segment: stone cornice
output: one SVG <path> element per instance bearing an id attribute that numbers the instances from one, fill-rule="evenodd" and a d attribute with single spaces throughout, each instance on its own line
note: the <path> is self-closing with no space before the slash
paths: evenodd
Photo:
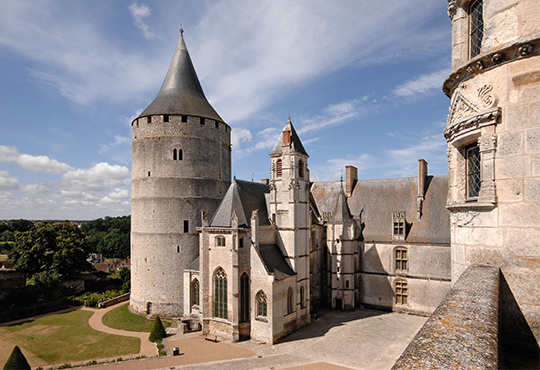
<path id="1" fill-rule="evenodd" d="M 469 60 L 469 62 L 451 74 L 445 81 L 443 85 L 443 92 L 450 98 L 454 91 L 459 84 L 477 75 L 501 65 L 517 60 L 540 55 L 540 36 L 529 40 L 520 40 L 508 46 L 500 48 L 491 52 L 485 53 Z"/>

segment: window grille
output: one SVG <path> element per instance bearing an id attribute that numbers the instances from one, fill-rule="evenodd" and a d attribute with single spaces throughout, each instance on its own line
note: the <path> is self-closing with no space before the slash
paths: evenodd
<path id="1" fill-rule="evenodd" d="M 225 272 L 221 267 L 216 272 L 214 278 L 214 299 L 215 305 L 214 312 L 214 316 L 218 318 L 227 319 L 227 278 Z"/>
<path id="2" fill-rule="evenodd" d="M 257 316 L 260 317 L 267 317 L 267 298 L 263 291 L 259 291 L 257 294 L 256 298 L 257 304 Z"/>
<path id="3" fill-rule="evenodd" d="M 191 306 L 198 306 L 199 304 L 199 283 L 198 279 L 194 279 L 191 284 Z"/>
<path id="4" fill-rule="evenodd" d="M 467 197 L 470 198 L 478 197 L 481 186 L 481 161 L 479 149 L 478 145 L 474 145 L 466 149 L 467 173 Z"/>
<path id="5" fill-rule="evenodd" d="M 395 268 L 396 272 L 404 272 L 408 271 L 408 250 L 405 248 L 401 247 L 395 249 Z"/>
<path id="6" fill-rule="evenodd" d="M 482 44 L 484 28 L 483 19 L 483 0 L 477 0 L 472 2 L 471 3 L 469 8 L 470 24 L 470 57 L 472 58 L 480 54 Z"/>
<path id="7" fill-rule="evenodd" d="M 400 280 L 395 282 L 395 290 L 396 304 L 403 305 L 409 304 L 408 303 L 408 284 L 405 280 Z"/>

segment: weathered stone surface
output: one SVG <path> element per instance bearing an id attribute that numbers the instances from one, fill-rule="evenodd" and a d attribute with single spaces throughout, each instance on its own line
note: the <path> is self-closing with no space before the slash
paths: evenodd
<path id="1" fill-rule="evenodd" d="M 499 268 L 476 266 L 471 266 L 463 274 L 400 357 L 392 369 L 394 370 L 403 369 L 498 369 L 498 310 L 499 288 Z"/>

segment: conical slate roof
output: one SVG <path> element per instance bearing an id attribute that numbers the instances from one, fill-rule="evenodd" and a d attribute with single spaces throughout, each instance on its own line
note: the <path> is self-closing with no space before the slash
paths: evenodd
<path id="1" fill-rule="evenodd" d="M 295 152 L 303 155 L 308 156 L 308 155 L 303 146 L 299 138 L 289 117 L 287 122 L 278 139 L 270 155 L 271 156 L 278 155 L 282 152 L 283 142 L 283 131 L 291 131 L 291 149 Z"/>
<path id="2" fill-rule="evenodd" d="M 207 100 L 205 96 L 196 73 L 187 49 L 184 39 L 182 34 L 163 83 L 157 96 L 151 104 L 140 114 L 138 118 L 146 116 L 167 114 L 174 115 L 181 115 L 196 116 L 206 118 L 223 122 L 223 120 L 213 108 Z"/>
<path id="3" fill-rule="evenodd" d="M 218 208 L 210 224 L 211 227 L 231 227 L 233 214 L 235 213 L 238 218 L 238 226 L 249 226 L 252 210 L 258 209 L 259 215 L 260 225 L 269 225 L 265 194 L 269 192 L 269 185 L 253 182 L 238 180 L 234 179 Z"/>

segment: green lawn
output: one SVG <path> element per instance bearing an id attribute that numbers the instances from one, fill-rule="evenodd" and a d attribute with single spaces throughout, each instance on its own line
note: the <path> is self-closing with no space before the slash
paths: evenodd
<path id="1" fill-rule="evenodd" d="M 44 366 L 52 364 L 59 364 L 111 357 L 119 357 L 139 353 L 140 347 L 140 339 L 113 335 L 95 331 L 88 325 L 88 320 L 93 312 L 77 310 L 67 313 L 47 316 L 20 324 L 0 327 L 0 366 L 4 365 L 15 345 L 20 347 L 31 366 Z"/>
<path id="2" fill-rule="evenodd" d="M 154 321 L 153 319 L 148 319 L 145 317 L 133 314 L 128 309 L 128 305 L 127 303 L 112 310 L 105 314 L 102 321 L 107 326 L 116 329 L 140 332 L 150 332 Z M 163 319 L 161 320 L 165 328 L 169 327 L 171 324 L 171 320 Z"/>

